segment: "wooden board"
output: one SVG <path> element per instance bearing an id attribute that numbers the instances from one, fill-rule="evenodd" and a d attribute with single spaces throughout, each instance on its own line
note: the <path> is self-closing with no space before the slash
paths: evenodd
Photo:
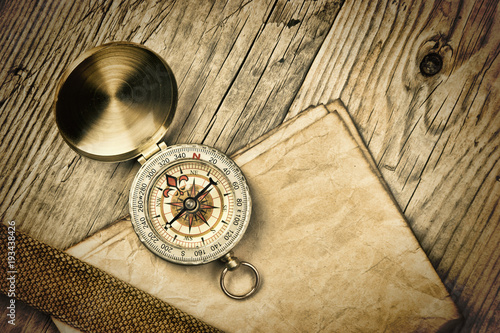
<path id="1" fill-rule="evenodd" d="M 20 0 L 0 3 L 0 147 L 0 220 L 16 219 L 20 228 L 39 239 L 61 248 L 70 246 L 127 213 L 128 188 L 138 167 L 137 163 L 104 164 L 79 157 L 66 146 L 58 135 L 51 109 L 56 82 L 67 65 L 86 49 L 113 40 L 127 40 L 142 43 L 160 53 L 173 68 L 180 88 L 179 111 L 166 138 L 168 143 L 202 142 L 231 153 L 308 106 L 340 97 L 346 104 L 385 178 L 415 233 L 466 318 L 466 331 L 493 331 L 500 326 L 499 200 L 500 196 L 498 89 L 500 24 L 498 1 L 384 1 L 349 1 L 344 4 L 336 19 L 339 3 L 328 1 L 165 1 L 44 1 Z M 427 52 L 438 52 L 444 59 L 444 69 L 436 76 L 424 77 L 419 74 L 419 63 Z"/>
<path id="2" fill-rule="evenodd" d="M 290 110 L 288 118 L 306 107 L 338 98 L 343 100 L 418 239 L 467 319 L 465 331 L 493 331 L 500 327 L 499 291 L 500 287 L 500 134 L 500 80 L 500 21 L 498 1 L 404 1 L 350 1 L 344 5 Z M 443 69 L 436 76 L 426 77 L 420 74 L 419 64 L 427 53 L 437 53 L 443 57 Z"/>
<path id="3" fill-rule="evenodd" d="M 60 331 L 52 321 L 50 317 L 26 304 L 24 302 L 16 300 L 15 307 L 15 326 L 8 324 L 7 321 L 12 319 L 6 315 L 11 312 L 7 308 L 10 304 L 10 299 L 0 293 L 0 318 L 2 318 L 0 322 L 0 328 L 2 332 L 23 333 L 56 333 Z"/>
<path id="4" fill-rule="evenodd" d="M 174 71 L 179 88 L 178 112 L 165 140 L 169 144 L 190 142 L 209 144 L 229 154 L 281 123 L 317 52 L 328 32 L 340 7 L 340 1 L 136 1 L 22 1 L 0 2 L 0 63 L 0 215 L 2 221 L 16 219 L 18 228 L 37 238 L 59 248 L 66 248 L 128 213 L 128 191 L 139 164 L 133 161 L 116 164 L 105 164 L 80 157 L 65 144 L 58 133 L 52 112 L 56 84 L 64 69 L 85 50 L 109 41 L 124 40 L 144 44 L 163 56 Z M 2 319 L 0 329 L 6 324 Z"/>

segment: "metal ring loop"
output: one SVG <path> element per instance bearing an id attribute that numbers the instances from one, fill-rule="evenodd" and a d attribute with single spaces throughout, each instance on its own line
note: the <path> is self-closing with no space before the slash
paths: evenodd
<path id="1" fill-rule="evenodd" d="M 255 277 L 255 282 L 251 290 L 246 293 L 242 295 L 236 295 L 231 293 L 226 289 L 224 280 L 225 276 L 229 269 L 228 267 L 225 267 L 222 272 L 220 278 L 220 284 L 221 288 L 225 294 L 229 297 L 233 299 L 239 300 L 244 299 L 250 296 L 255 293 L 259 286 L 260 282 L 260 275 L 257 269 L 251 264 L 247 262 L 242 261 L 241 264 L 242 265 L 249 267 L 253 272 Z"/>

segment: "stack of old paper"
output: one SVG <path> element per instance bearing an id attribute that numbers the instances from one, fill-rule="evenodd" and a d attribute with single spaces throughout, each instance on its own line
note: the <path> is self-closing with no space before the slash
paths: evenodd
<path id="1" fill-rule="evenodd" d="M 305 111 L 233 156 L 247 177 L 253 200 L 252 222 L 243 239 L 234 249 L 236 257 L 253 263 L 260 271 L 263 281 L 259 292 L 245 301 L 234 301 L 221 292 L 218 281 L 222 264 L 217 262 L 195 267 L 180 266 L 163 260 L 150 253 L 141 243 L 127 220 L 120 221 L 67 251 L 73 255 L 225 331 L 237 332 L 421 332 L 448 331 L 459 323 L 459 313 L 384 184 L 375 165 L 342 104 L 338 101 L 326 106 L 319 106 Z M 234 281 L 231 288 L 243 288 Z"/>

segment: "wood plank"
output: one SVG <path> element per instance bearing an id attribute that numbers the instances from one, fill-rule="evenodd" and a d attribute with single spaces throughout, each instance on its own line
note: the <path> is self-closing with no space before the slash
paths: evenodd
<path id="1" fill-rule="evenodd" d="M 316 53 L 332 24 L 340 4 L 323 1 L 288 2 L 284 1 L 227 2 L 221 1 L 196 3 L 190 2 L 101 2 L 93 1 L 78 3 L 55 1 L 42 5 L 27 0 L 22 4 L 4 7 L 2 30 L 12 32 L 2 37 L 6 47 L 2 49 L 0 57 L 6 60 L 1 73 L 1 148 L 2 154 L 1 203 L 2 219 L 16 219 L 20 228 L 35 237 L 57 247 L 66 248 L 127 213 L 129 186 L 139 166 L 136 162 L 105 164 L 80 157 L 66 146 L 58 134 L 51 111 L 57 80 L 68 64 L 84 51 L 96 45 L 115 40 L 125 40 L 143 43 L 163 56 L 173 69 L 179 84 L 178 112 L 166 139 L 169 144 L 187 142 L 202 142 L 231 153 L 281 122 Z"/>
<path id="2" fill-rule="evenodd" d="M 465 330 L 485 331 L 500 329 L 500 311 L 498 297 L 500 286 L 500 208 L 500 119 L 498 108 L 500 101 L 500 58 L 500 5 L 498 1 L 380 1 L 376 2 L 352 1 L 344 5 L 291 108 L 289 118 L 306 107 L 338 98 L 342 99 L 348 108 L 393 193 L 421 244 L 467 318 Z M 435 76 L 422 76 L 419 66 L 424 55 L 437 52 L 443 59 L 443 69 Z"/>
<path id="3" fill-rule="evenodd" d="M 46 1 L 22 0 L 0 4 L 0 30 L 6 32 L 0 36 L 0 156 L 0 216 L 2 221 L 15 220 L 19 229 L 44 242 L 60 248 L 68 247 L 128 213 L 128 191 L 139 164 L 133 161 L 114 164 L 107 164 L 80 157 L 65 144 L 58 133 L 52 111 L 56 84 L 66 67 L 84 51 L 106 42 L 124 40 L 144 44 L 164 57 L 174 71 L 179 87 L 178 111 L 170 130 L 165 138 L 168 144 L 183 143 L 205 143 L 231 153 L 281 123 L 317 52 L 333 23 L 342 1 L 301 1 L 291 2 L 283 0 L 247 1 L 101 1 L 91 0 L 72 2 L 57 0 Z"/>
<path id="4" fill-rule="evenodd" d="M 7 306 L 10 306 L 10 298 L 0 292 L 0 319 L 0 331 L 6 333 L 31 333 L 35 332 L 44 333 L 57 333 L 59 331 L 48 315 L 44 314 L 23 302 L 16 300 L 15 302 L 14 325 L 7 323 L 12 318 L 7 317 L 8 311 Z"/>

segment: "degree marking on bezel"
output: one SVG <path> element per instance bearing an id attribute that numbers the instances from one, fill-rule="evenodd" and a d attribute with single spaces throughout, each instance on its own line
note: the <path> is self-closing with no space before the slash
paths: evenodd
<path id="1" fill-rule="evenodd" d="M 236 245 L 242 237 L 248 225 L 251 212 L 251 200 L 246 182 L 242 173 L 232 160 L 217 150 L 197 145 L 180 145 L 178 146 L 173 146 L 161 151 L 152 157 L 144 164 L 133 183 L 131 191 L 131 200 L 130 205 L 134 228 L 148 248 L 161 257 L 174 262 L 184 264 L 199 264 L 208 262 L 219 258 Z M 167 158 L 171 159 L 176 154 L 181 154 L 184 152 L 193 152 L 203 155 L 203 160 L 209 164 L 208 159 L 211 157 L 218 158 L 221 163 L 232 171 L 231 176 L 227 177 L 231 187 L 230 191 L 235 204 L 238 199 L 242 199 L 245 204 L 240 207 L 241 211 L 241 219 L 237 226 L 233 226 L 232 223 L 222 222 L 228 224 L 227 231 L 233 231 L 232 236 L 226 241 L 221 235 L 218 239 L 222 241 L 221 247 L 211 252 L 208 247 L 201 247 L 189 249 L 183 248 L 174 248 L 172 253 L 162 250 L 160 246 L 151 242 L 147 235 L 155 230 L 151 225 L 148 215 L 150 201 L 143 200 L 143 208 L 147 209 L 141 213 L 138 212 L 137 198 L 132 196 L 138 192 L 140 186 L 145 178 L 145 172 L 149 171 L 153 168 L 158 168 L 157 172 L 160 174 L 181 158 L 172 160 L 161 168 L 159 164 Z M 198 249 L 203 249 L 208 250 L 206 254 L 200 257 L 194 257 L 193 252 Z M 239 184 L 240 189 L 235 191 L 232 187 L 233 180 Z M 149 219 L 144 227 L 140 220 L 142 217 Z M 194 160 L 187 153 L 185 160 Z M 222 168 L 212 165 L 216 169 L 222 173 Z M 154 177 L 149 182 L 149 188 L 154 182 Z M 142 199 L 149 199 L 149 190 L 146 190 L 148 197 Z M 167 244 L 161 240 L 160 240 L 161 244 Z M 183 251 L 185 255 L 183 258 L 182 253 Z M 232 222 L 233 216 L 229 222 Z M 169 243 L 167 246 L 173 246 Z"/>

